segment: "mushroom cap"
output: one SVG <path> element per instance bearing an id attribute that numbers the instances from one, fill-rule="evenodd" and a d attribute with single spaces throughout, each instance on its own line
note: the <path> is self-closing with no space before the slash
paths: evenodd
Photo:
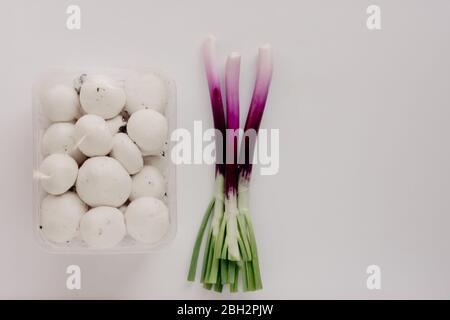
<path id="1" fill-rule="evenodd" d="M 87 205 L 83 203 L 75 192 L 67 192 L 59 196 L 48 195 L 41 201 L 40 222 L 43 233 L 48 240 L 58 243 L 63 243 L 72 239 L 78 234 L 80 219 L 86 213 L 88 209 Z"/>
<path id="2" fill-rule="evenodd" d="M 76 145 L 75 130 L 75 124 L 68 122 L 57 122 L 49 126 L 45 132 L 42 138 L 42 152 L 44 156 L 54 153 L 60 153 L 67 154 L 76 160 L 79 164 L 83 162 L 86 158 Z"/>
<path id="3" fill-rule="evenodd" d="M 122 240 L 126 233 L 126 228 L 122 212 L 113 207 L 101 206 L 89 210 L 82 218 L 80 224 L 80 231 L 82 239 L 91 247 L 98 248 L 110 248 L 115 246 Z"/>
<path id="4" fill-rule="evenodd" d="M 157 198 L 161 200 L 166 191 L 166 185 L 164 177 L 160 171 L 154 166 L 147 165 L 142 168 L 143 169 L 132 177 L 132 187 L 130 196 L 130 200 L 134 200 L 141 197 L 146 197 L 148 196 Z"/>
<path id="5" fill-rule="evenodd" d="M 109 157 L 102 156 L 87 159 L 80 168 L 76 184 L 76 188 L 79 195 L 82 200 L 92 207 L 103 206 L 119 207 L 127 200 L 131 192 L 132 181 L 128 173 L 118 161 Z"/>
<path id="6" fill-rule="evenodd" d="M 155 243 L 161 240 L 166 234 L 168 232 L 170 223 L 169 218 L 169 212 L 167 207 L 161 200 L 151 197 L 143 197 L 133 201 L 129 204 L 125 213 L 125 217 L 128 233 L 137 241 L 145 243 Z"/>
<path id="7" fill-rule="evenodd" d="M 45 116 L 50 120 L 54 122 L 65 121 L 71 121 L 75 119 L 79 113 L 80 105 L 78 95 L 74 88 L 66 85 L 59 84 L 51 87 L 44 91 L 41 97 L 42 107 L 42 111 Z"/>
<path id="8" fill-rule="evenodd" d="M 161 113 L 164 114 L 168 101 L 168 90 L 166 82 L 160 77 L 152 73 L 149 73 L 141 75 L 133 75 L 126 80 L 124 85 L 127 101 L 126 110 L 131 114 L 142 109 L 152 109 Z"/>
<path id="9" fill-rule="evenodd" d="M 80 90 L 80 99 L 81 105 L 84 111 L 89 114 L 95 114 L 105 119 L 109 119 L 115 117 L 121 112 L 125 105 L 126 100 L 125 91 L 112 80 L 105 76 L 88 76 L 83 83 Z"/>
<path id="10" fill-rule="evenodd" d="M 58 154 L 52 154 L 46 157 L 42 162 L 39 168 L 41 179 L 40 181 L 43 189 L 48 193 L 54 195 L 63 194 L 73 186 L 77 178 L 78 170 L 78 166 L 75 160 L 71 157 L 65 154 Z"/>
<path id="11" fill-rule="evenodd" d="M 78 147 L 83 154 L 90 157 L 107 155 L 111 151 L 112 145 L 112 134 L 104 119 L 96 115 L 87 114 L 81 117 L 75 124 L 75 136 Z"/>
<path id="12" fill-rule="evenodd" d="M 163 149 L 168 133 L 168 124 L 166 118 L 156 111 L 149 109 L 144 109 L 135 112 L 130 117 L 127 124 L 127 132 L 130 138 L 138 145 L 140 149 L 145 150 L 147 155 L 152 154 L 158 154 Z"/>
<path id="13" fill-rule="evenodd" d="M 143 167 L 143 158 L 141 153 L 139 149 L 127 135 L 123 133 L 117 133 L 113 138 L 113 145 L 111 153 L 111 157 L 119 161 L 127 171 L 130 174 L 135 174 L 140 171 Z"/>

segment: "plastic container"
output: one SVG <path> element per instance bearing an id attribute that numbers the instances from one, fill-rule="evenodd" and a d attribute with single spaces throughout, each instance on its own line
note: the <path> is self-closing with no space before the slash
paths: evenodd
<path id="1" fill-rule="evenodd" d="M 168 148 L 164 156 L 167 168 L 163 173 L 167 186 L 167 195 L 163 200 L 168 207 L 170 223 L 169 230 L 159 242 L 150 244 L 139 243 L 128 235 L 115 247 L 107 249 L 100 249 L 88 247 L 81 238 L 79 234 L 70 242 L 59 244 L 48 241 L 40 228 L 40 207 L 42 199 L 47 195 L 42 188 L 38 177 L 33 178 L 33 232 L 38 243 L 44 250 L 54 253 L 86 254 L 125 253 L 145 253 L 157 250 L 171 242 L 175 236 L 177 224 L 176 187 L 176 167 L 170 159 L 171 142 L 168 136 L 167 141 Z M 168 104 L 164 115 L 168 119 L 169 135 L 176 127 L 176 86 L 174 81 L 161 72 L 153 69 L 143 68 L 128 69 L 124 68 L 98 69 L 88 68 L 90 69 L 60 69 L 45 73 L 38 78 L 33 87 L 33 97 L 32 101 L 33 113 L 33 133 L 34 173 L 36 173 L 43 159 L 41 143 L 44 132 L 51 123 L 42 113 L 42 108 L 40 96 L 45 88 L 57 84 L 75 85 L 75 81 L 81 74 L 88 74 L 105 75 L 123 84 L 126 78 L 135 74 L 153 73 L 159 76 L 167 83 L 168 93 Z"/>

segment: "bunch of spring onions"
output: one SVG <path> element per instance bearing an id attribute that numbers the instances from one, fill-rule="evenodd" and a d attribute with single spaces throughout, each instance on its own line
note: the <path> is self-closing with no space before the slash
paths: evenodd
<path id="1" fill-rule="evenodd" d="M 260 125 L 267 98 L 272 75 L 272 52 L 271 47 L 267 45 L 259 48 L 256 79 L 253 94 L 246 121 L 238 159 L 239 129 L 239 93 L 240 55 L 234 51 L 228 56 L 225 69 L 225 90 L 226 114 L 224 110 L 216 52 L 215 37 L 209 37 L 203 44 L 203 55 L 212 108 L 214 125 L 217 134 L 221 134 L 224 139 L 216 139 L 216 157 L 215 186 L 214 195 L 205 213 L 194 245 L 188 277 L 188 281 L 194 281 L 201 247 L 205 232 L 209 226 L 206 238 L 201 275 L 201 281 L 206 289 L 213 289 L 221 293 L 224 285 L 229 284 L 231 292 L 237 292 L 239 279 L 241 273 L 243 291 L 251 291 L 262 289 L 262 283 L 258 258 L 257 247 L 248 204 L 249 186 L 252 169 L 252 163 L 256 138 Z M 218 143 L 225 140 L 225 145 Z"/>

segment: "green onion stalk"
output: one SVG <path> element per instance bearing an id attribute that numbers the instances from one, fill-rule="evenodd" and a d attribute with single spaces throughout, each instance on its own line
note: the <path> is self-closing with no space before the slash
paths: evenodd
<path id="1" fill-rule="evenodd" d="M 218 241 L 221 223 L 224 213 L 224 180 L 225 167 L 223 163 L 223 159 L 225 155 L 224 145 L 218 137 L 224 137 L 226 132 L 225 116 L 216 51 L 216 39 L 210 35 L 205 41 L 202 48 L 203 58 L 210 96 L 214 125 L 216 132 L 216 137 L 215 141 L 216 147 L 216 159 L 215 178 L 214 193 L 213 198 L 210 202 L 205 213 L 197 236 L 192 255 L 188 276 L 188 281 L 194 281 L 195 278 L 202 240 L 209 221 L 210 225 L 205 248 L 201 278 L 201 282 L 215 284 L 218 270 L 212 270 L 212 264 L 215 255 L 214 250 Z"/>
<path id="2" fill-rule="evenodd" d="M 244 136 L 241 145 L 240 155 L 242 160 L 240 160 L 238 186 L 238 207 L 239 213 L 247 227 L 246 231 L 249 238 L 252 259 L 247 263 L 247 274 L 249 281 L 253 281 L 252 285 L 254 285 L 253 289 L 257 290 L 262 289 L 262 283 L 255 235 L 252 223 L 249 207 L 249 188 L 252 169 L 252 162 L 254 154 L 256 139 L 260 126 L 267 99 L 273 72 L 273 64 L 272 49 L 268 44 L 259 48 L 256 80 L 252 97 L 244 129 Z"/>

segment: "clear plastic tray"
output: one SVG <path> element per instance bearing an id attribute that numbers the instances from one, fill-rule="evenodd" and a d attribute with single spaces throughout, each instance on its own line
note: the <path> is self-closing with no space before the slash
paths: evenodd
<path id="1" fill-rule="evenodd" d="M 154 251 L 170 243 L 176 235 L 177 224 L 176 187 L 176 167 L 170 159 L 170 153 L 166 151 L 165 158 L 167 170 L 163 172 L 167 185 L 167 196 L 164 200 L 169 208 L 170 224 L 169 231 L 159 242 L 151 244 L 139 243 L 127 235 L 117 246 L 109 249 L 97 249 L 88 247 L 78 236 L 68 243 L 58 244 L 47 240 L 40 229 L 40 204 L 46 193 L 41 187 L 39 179 L 33 179 L 33 232 L 37 241 L 44 250 L 54 253 L 100 254 L 111 253 L 144 253 Z M 33 135 L 34 173 L 38 170 L 43 157 L 41 150 L 41 140 L 46 128 L 51 124 L 41 112 L 40 94 L 45 88 L 54 84 L 61 84 L 74 85 L 74 80 L 82 74 L 99 74 L 108 76 L 116 80 L 123 81 L 129 76 L 135 74 L 141 74 L 150 72 L 158 75 L 167 82 L 169 98 L 165 114 L 169 125 L 169 135 L 176 127 L 176 86 L 174 81 L 158 70 L 146 68 L 121 68 L 99 69 L 90 68 L 86 69 L 63 69 L 53 70 L 41 75 L 36 81 L 33 87 L 33 97 L 32 101 L 33 113 Z M 168 136 L 168 146 L 167 151 L 171 149 L 171 142 Z"/>

